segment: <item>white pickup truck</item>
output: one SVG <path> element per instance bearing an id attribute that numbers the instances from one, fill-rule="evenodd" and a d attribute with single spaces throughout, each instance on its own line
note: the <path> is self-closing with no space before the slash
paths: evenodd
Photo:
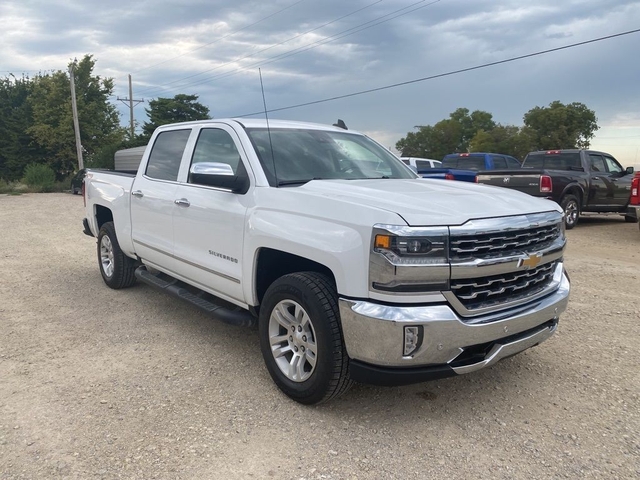
<path id="1" fill-rule="evenodd" d="M 270 375 L 282 391 L 298 402 L 312 405 L 344 393 L 353 381 L 383 385 L 399 385 L 473 372 L 549 339 L 557 328 L 559 315 L 567 307 L 570 285 L 563 264 L 565 237 L 562 211 L 556 203 L 510 190 L 466 183 L 421 179 L 391 153 L 365 135 L 335 127 L 295 122 L 231 119 L 166 125 L 156 129 L 135 176 L 103 171 L 89 171 L 85 180 L 85 233 L 97 238 L 98 267 L 107 286 L 117 289 L 132 286 L 137 279 L 197 305 L 223 321 L 244 326 L 257 325 L 263 357 Z"/>

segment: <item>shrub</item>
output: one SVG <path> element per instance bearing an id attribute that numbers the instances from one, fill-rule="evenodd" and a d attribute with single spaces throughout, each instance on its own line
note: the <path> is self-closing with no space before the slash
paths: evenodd
<path id="1" fill-rule="evenodd" d="M 56 179 L 55 177 L 55 173 L 49 166 L 42 164 L 30 164 L 25 169 L 22 181 L 30 187 L 38 191 L 49 191 L 52 189 Z"/>

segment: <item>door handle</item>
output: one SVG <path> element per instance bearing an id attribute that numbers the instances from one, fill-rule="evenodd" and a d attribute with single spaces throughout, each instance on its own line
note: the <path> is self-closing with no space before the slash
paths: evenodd
<path id="1" fill-rule="evenodd" d="M 173 202 L 177 205 L 183 207 L 188 207 L 190 206 L 190 202 L 186 199 L 184 198 L 180 198 L 182 199 L 177 199 Z"/>
<path id="2" fill-rule="evenodd" d="M 601 178 L 597 176 L 592 176 L 591 178 L 595 180 L 599 180 Z"/>
<path id="3" fill-rule="evenodd" d="M 131 194 L 132 195 L 136 197 L 141 198 L 144 196 L 143 192 L 139 190 L 134 190 L 136 191 L 132 191 Z"/>

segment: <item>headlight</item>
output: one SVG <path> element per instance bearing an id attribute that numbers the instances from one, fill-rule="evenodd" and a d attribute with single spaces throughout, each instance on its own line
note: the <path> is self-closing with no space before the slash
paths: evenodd
<path id="1" fill-rule="evenodd" d="M 430 292 L 448 289 L 449 279 L 448 239 L 449 235 L 448 228 L 444 227 L 422 228 L 382 225 L 375 225 L 373 233 L 370 271 L 371 289 L 386 292 L 411 293 Z"/>

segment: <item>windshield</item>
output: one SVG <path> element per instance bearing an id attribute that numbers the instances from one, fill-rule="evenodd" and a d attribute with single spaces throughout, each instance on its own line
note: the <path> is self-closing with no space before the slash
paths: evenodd
<path id="1" fill-rule="evenodd" d="M 572 153 L 534 153 L 527 155 L 527 156 L 522 166 L 524 168 L 542 168 L 558 170 L 569 170 L 573 168 L 581 168 L 581 162 L 580 155 L 577 151 Z"/>
<path id="2" fill-rule="evenodd" d="M 391 178 L 398 179 L 407 179 L 416 178 L 415 174 L 409 169 L 395 156 L 365 136 L 332 131 L 293 129 L 270 129 L 271 145 L 269 138 L 269 133 L 266 128 L 253 128 L 246 130 L 250 138 L 271 186 L 278 186 L 302 184 L 314 179 L 343 179 L 347 180 Z"/>

